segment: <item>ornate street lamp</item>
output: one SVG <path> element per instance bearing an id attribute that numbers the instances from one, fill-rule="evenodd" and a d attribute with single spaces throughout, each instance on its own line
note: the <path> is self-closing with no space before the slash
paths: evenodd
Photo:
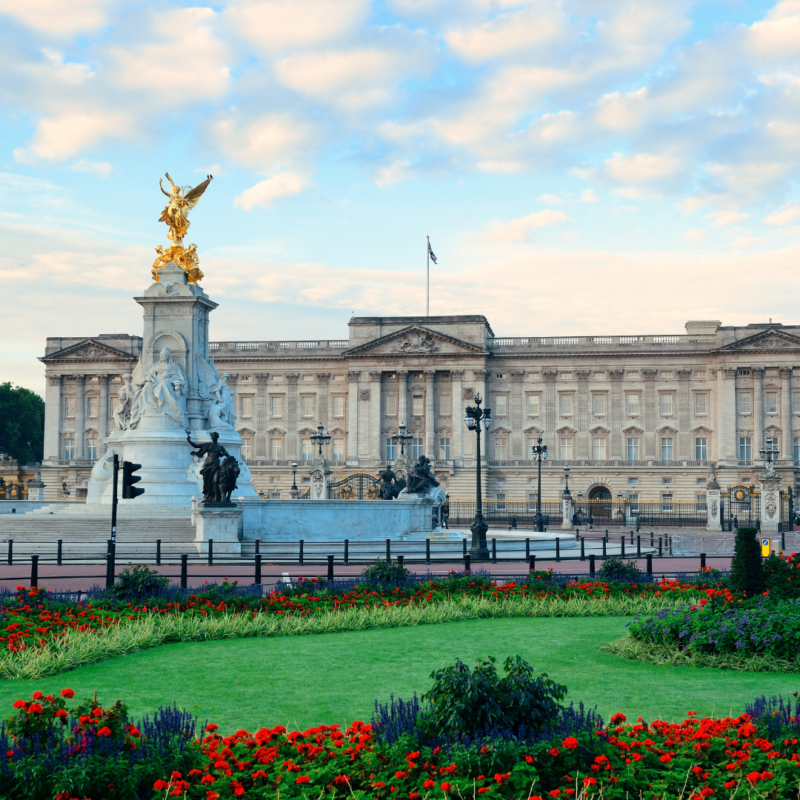
<path id="1" fill-rule="evenodd" d="M 296 485 L 296 475 L 298 466 L 298 462 L 292 462 L 291 464 L 293 476 L 293 480 L 291 488 L 291 491 L 295 493 L 294 496 L 295 498 L 298 491 L 298 487 Z"/>
<path id="2" fill-rule="evenodd" d="M 568 465 L 564 466 L 565 481 L 565 489 L 563 494 L 566 496 L 571 496 L 569 489 L 568 482 L 570 471 L 570 466 Z"/>
<path id="3" fill-rule="evenodd" d="M 473 536 L 470 551 L 471 558 L 488 560 L 489 554 L 486 537 L 488 526 L 483 516 L 482 507 L 481 462 L 481 420 L 488 431 L 492 423 L 490 408 L 481 408 L 482 399 L 478 393 L 475 398 L 475 407 L 466 406 L 464 422 L 468 429 L 476 432 L 477 451 L 476 504 L 475 518 L 471 526 Z"/>
<path id="4" fill-rule="evenodd" d="M 319 457 L 322 458 L 322 447 L 330 442 L 332 437 L 328 434 L 324 434 L 324 426 L 321 422 L 317 427 L 317 433 L 310 436 L 311 441 L 317 444 L 319 449 L 318 448 Z"/>
<path id="5" fill-rule="evenodd" d="M 765 448 L 763 447 L 759 450 L 762 460 L 766 461 L 766 469 L 769 470 L 773 462 L 778 460 L 779 450 L 772 441 L 769 446 Z"/>
<path id="6" fill-rule="evenodd" d="M 401 421 L 399 428 L 399 433 L 393 434 L 391 437 L 392 442 L 396 445 L 399 441 L 401 449 L 400 455 L 404 458 L 404 450 L 406 443 L 410 443 L 413 438 L 413 434 L 406 433 L 406 427 L 405 423 Z"/>
<path id="7" fill-rule="evenodd" d="M 537 491 L 537 506 L 535 518 L 535 530 L 538 532 L 544 532 L 543 519 L 541 509 L 541 474 L 542 462 L 548 458 L 547 446 L 542 444 L 542 438 L 538 437 L 536 445 L 532 445 L 532 458 L 537 464 L 538 468 Z"/>

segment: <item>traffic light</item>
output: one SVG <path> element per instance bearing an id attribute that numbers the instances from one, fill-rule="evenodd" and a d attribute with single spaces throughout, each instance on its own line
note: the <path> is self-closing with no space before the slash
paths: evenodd
<path id="1" fill-rule="evenodd" d="M 123 463 L 122 494 L 123 499 L 133 499 L 145 493 L 145 489 L 136 487 L 132 484 L 138 483 L 143 478 L 134 474 L 143 465 L 125 461 Z"/>

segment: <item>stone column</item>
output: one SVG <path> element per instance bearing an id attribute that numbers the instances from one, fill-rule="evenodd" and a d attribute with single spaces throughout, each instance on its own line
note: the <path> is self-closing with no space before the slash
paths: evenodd
<path id="1" fill-rule="evenodd" d="M 399 421 L 409 425 L 408 412 L 408 370 L 399 370 L 396 372 L 398 387 L 398 405 Z"/>
<path id="2" fill-rule="evenodd" d="M 720 439 L 720 458 L 730 465 L 734 466 L 738 460 L 737 442 L 738 420 L 738 409 L 736 405 L 736 368 L 724 368 L 718 371 L 718 384 L 721 400 L 718 404 L 720 411 L 719 415 Z"/>
<path id="3" fill-rule="evenodd" d="M 713 466 L 711 479 L 706 483 L 707 521 L 706 530 L 717 532 L 722 532 L 721 505 L 721 497 L 720 486 L 716 479 L 716 470 Z"/>
<path id="4" fill-rule="evenodd" d="M 545 382 L 545 400 L 542 415 L 544 422 L 543 443 L 547 445 L 549 452 L 551 458 L 558 458 L 559 454 L 556 448 L 556 442 L 555 433 L 557 414 L 557 403 L 555 385 L 557 374 L 557 370 L 543 370 L 542 375 Z"/>
<path id="5" fill-rule="evenodd" d="M 328 460 L 324 458 L 315 457 L 309 472 L 311 476 L 311 484 L 309 497 L 312 501 L 327 500 L 329 497 L 329 478 L 331 471 Z"/>
<path id="6" fill-rule="evenodd" d="M 482 407 L 486 408 L 487 404 L 491 409 L 491 404 L 486 394 L 486 386 L 487 370 L 473 370 L 474 384 L 474 396 L 480 395 L 482 399 Z"/>
<path id="7" fill-rule="evenodd" d="M 60 375 L 49 375 L 47 381 L 45 412 L 44 453 L 44 460 L 58 460 L 61 456 L 60 445 L 61 420 L 63 415 L 62 400 L 62 379 Z"/>
<path id="8" fill-rule="evenodd" d="M 657 416 L 656 401 L 657 403 L 655 382 L 658 372 L 657 370 L 648 369 L 641 371 L 645 380 L 644 405 L 643 414 L 645 434 L 644 435 L 644 447 L 643 458 L 657 459 L 656 450 L 655 432 Z"/>
<path id="9" fill-rule="evenodd" d="M 435 371 L 429 370 L 425 370 L 425 455 L 433 461 L 435 461 L 437 453 L 435 445 L 435 418 L 434 389 Z"/>
<path id="10" fill-rule="evenodd" d="M 610 456 L 611 460 L 621 460 L 623 456 L 622 425 L 623 413 L 623 403 L 621 382 L 624 374 L 624 370 L 610 370 L 608 374 L 611 381 L 611 392 L 609 414 L 611 433 L 611 451 Z"/>
<path id="11" fill-rule="evenodd" d="M 109 383 L 109 376 L 106 374 L 98 376 L 100 388 L 98 415 L 98 434 L 99 438 L 98 447 L 98 458 L 102 456 L 106 451 L 106 447 L 104 441 L 108 434 L 109 408 L 109 399 L 108 395 Z"/>
<path id="12" fill-rule="evenodd" d="M 690 429 L 691 425 L 690 406 L 690 396 L 689 379 L 691 375 L 691 370 L 677 370 L 677 376 L 679 380 L 678 401 L 678 413 L 677 460 L 687 459 L 691 460 L 694 454 L 690 452 Z"/>
<path id="13" fill-rule="evenodd" d="M 780 478 L 777 474 L 770 476 L 765 471 L 760 477 L 760 505 L 761 535 L 777 534 L 780 520 Z"/>
<path id="14" fill-rule="evenodd" d="M 75 459 L 85 459 L 85 444 L 84 440 L 85 420 L 85 375 L 80 375 L 75 377 L 76 391 L 75 432 Z"/>
<path id="15" fill-rule="evenodd" d="M 268 398 L 267 388 L 268 374 L 255 374 L 256 383 L 255 414 L 255 440 L 254 445 L 256 458 L 267 458 L 267 448 L 266 433 L 268 425 L 268 416 L 267 402 Z"/>
<path id="16" fill-rule="evenodd" d="M 463 421 L 464 415 L 463 392 L 463 383 L 462 385 L 463 374 L 463 370 L 451 370 L 452 390 L 452 422 L 451 456 L 454 461 L 463 459 L 463 435 L 465 428 Z"/>
<path id="17" fill-rule="evenodd" d="M 561 530 L 570 530 L 572 526 L 573 506 L 571 493 L 564 491 L 562 494 L 562 519 Z"/>
<path id="18" fill-rule="evenodd" d="M 793 368 L 789 367 L 780 369 L 780 373 L 782 380 L 781 417 L 782 439 L 782 452 L 779 457 L 782 459 L 792 459 L 793 455 L 792 416 L 792 409 L 791 404 L 792 398 L 791 391 Z"/>
<path id="19" fill-rule="evenodd" d="M 524 447 L 523 440 L 523 389 L 524 371 L 511 371 L 510 376 L 512 382 L 510 402 L 510 426 L 512 430 L 510 437 L 510 459 L 522 459 Z"/>
<path id="20" fill-rule="evenodd" d="M 318 403 L 318 413 L 319 423 L 322 423 L 326 428 L 328 427 L 329 413 L 328 404 L 330 372 L 316 375 L 319 388 Z"/>
<path id="21" fill-rule="evenodd" d="M 371 432 L 370 455 L 376 462 L 381 460 L 383 454 L 381 444 L 382 412 L 381 385 L 382 371 L 373 371 L 369 373 L 371 382 L 370 397 L 370 412 Z"/>
<path id="22" fill-rule="evenodd" d="M 752 457 L 754 461 L 760 457 L 759 451 L 764 447 L 764 440 L 763 436 L 764 430 L 763 405 L 763 377 L 765 370 L 763 367 L 752 367 L 751 371 L 753 386 L 753 426 L 754 432 L 752 446 Z"/>
<path id="23" fill-rule="evenodd" d="M 578 381 L 578 397 L 576 421 L 577 437 L 576 459 L 590 459 L 589 446 L 589 398 L 588 381 L 591 375 L 591 371 L 587 370 L 579 370 L 575 372 Z"/>
<path id="24" fill-rule="evenodd" d="M 298 413 L 297 404 L 298 400 L 297 389 L 298 374 L 286 374 L 286 380 L 288 384 L 286 417 L 287 421 L 286 448 L 286 458 L 290 461 L 294 461 L 298 460 Z"/>
<path id="25" fill-rule="evenodd" d="M 347 465 L 356 466 L 358 461 L 358 410 L 359 394 L 358 381 L 361 373 L 357 371 L 347 371 L 348 389 L 348 424 L 347 447 Z"/>

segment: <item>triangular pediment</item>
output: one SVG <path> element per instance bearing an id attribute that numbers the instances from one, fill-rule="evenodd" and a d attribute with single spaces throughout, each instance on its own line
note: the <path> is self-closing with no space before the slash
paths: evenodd
<path id="1" fill-rule="evenodd" d="M 477 354 L 488 355 L 487 349 L 441 333 L 419 325 L 412 325 L 400 330 L 341 352 L 343 357 L 357 357 L 419 355 L 431 356 L 470 355 Z"/>
<path id="2" fill-rule="evenodd" d="M 45 363 L 61 362 L 98 361 L 115 361 L 124 360 L 130 362 L 138 359 L 138 357 L 90 338 L 89 338 L 54 353 L 39 358 L 39 360 Z"/>
<path id="3" fill-rule="evenodd" d="M 800 350 L 800 337 L 777 328 L 770 328 L 738 341 L 724 346 L 719 350 L 728 352 L 733 351 L 771 352 L 783 350 Z"/>

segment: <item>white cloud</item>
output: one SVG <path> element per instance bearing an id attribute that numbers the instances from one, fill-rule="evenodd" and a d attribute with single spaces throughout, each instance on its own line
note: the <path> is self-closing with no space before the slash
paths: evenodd
<path id="1" fill-rule="evenodd" d="M 598 202 L 600 198 L 596 194 L 593 189 L 590 188 L 583 191 L 580 197 L 581 202 L 591 203 Z"/>
<path id="2" fill-rule="evenodd" d="M 766 238 L 756 237 L 739 237 L 731 243 L 731 247 L 745 248 L 752 247 L 768 241 Z"/>
<path id="3" fill-rule="evenodd" d="M 210 125 L 209 138 L 220 152 L 240 165 L 262 171 L 271 170 L 296 157 L 310 144 L 313 134 L 309 125 L 287 114 L 277 114 L 257 116 L 251 120 L 238 114 L 221 118 Z"/>
<path id="4" fill-rule="evenodd" d="M 706 215 L 705 218 L 714 220 L 714 227 L 722 227 L 737 223 L 743 222 L 748 219 L 750 215 L 746 213 L 741 213 L 731 210 L 719 210 Z"/>
<path id="5" fill-rule="evenodd" d="M 308 180 L 303 176 L 294 172 L 281 172 L 254 185 L 235 198 L 234 205 L 248 211 L 255 207 L 267 207 L 280 198 L 299 194 L 308 184 Z"/>
<path id="6" fill-rule="evenodd" d="M 8 15 L 24 25 L 32 28 L 41 33 L 56 37 L 68 37 L 80 32 L 96 29 L 105 23 L 111 0 L 48 0 L 0 0 L 0 14 Z"/>
<path id="7" fill-rule="evenodd" d="M 627 184 L 648 184 L 672 177 L 682 166 L 681 160 L 675 157 L 644 153 L 640 153 L 630 156 L 626 156 L 621 153 L 616 153 L 606 161 L 604 171 L 606 175 L 616 182 Z"/>
<path id="8" fill-rule="evenodd" d="M 105 162 L 95 162 L 84 159 L 81 159 L 70 167 L 77 172 L 88 172 L 103 178 L 108 178 L 113 170 L 113 166 L 109 163 Z"/>
<path id="9" fill-rule="evenodd" d="M 702 240 L 705 238 L 706 232 L 704 229 L 694 228 L 683 234 L 682 239 L 691 242 L 697 242 Z"/>
<path id="10" fill-rule="evenodd" d="M 410 161 L 404 160 L 398 160 L 377 170 L 375 176 L 375 182 L 377 186 L 384 187 L 405 181 L 415 177 L 415 173 L 411 166 Z"/>
<path id="11" fill-rule="evenodd" d="M 237 33 L 257 47 L 269 52 L 316 45 L 337 39 L 354 29 L 358 24 L 365 21 L 369 12 L 369 0 L 243 0 L 229 5 L 224 12 L 226 21 L 235 29 Z"/>
<path id="12" fill-rule="evenodd" d="M 488 230 L 482 235 L 482 240 L 496 242 L 523 242 L 533 230 L 566 222 L 570 220 L 563 212 L 549 209 L 545 209 L 539 212 L 528 215 L 524 217 L 506 222 L 495 221 L 491 223 Z"/>
<path id="13" fill-rule="evenodd" d="M 552 205 L 553 204 L 565 204 L 565 200 L 558 196 L 549 194 L 542 194 L 537 199 L 541 202 Z"/>
<path id="14" fill-rule="evenodd" d="M 784 209 L 769 216 L 763 222 L 767 225 L 784 226 L 795 222 L 800 219 L 800 204 L 794 203 Z"/>
<path id="15" fill-rule="evenodd" d="M 769 11 L 764 19 L 756 22 L 749 29 L 747 41 L 752 52 L 762 59 L 774 60 L 787 58 L 792 59 L 800 55 L 800 2 L 796 0 L 781 0 Z"/>

